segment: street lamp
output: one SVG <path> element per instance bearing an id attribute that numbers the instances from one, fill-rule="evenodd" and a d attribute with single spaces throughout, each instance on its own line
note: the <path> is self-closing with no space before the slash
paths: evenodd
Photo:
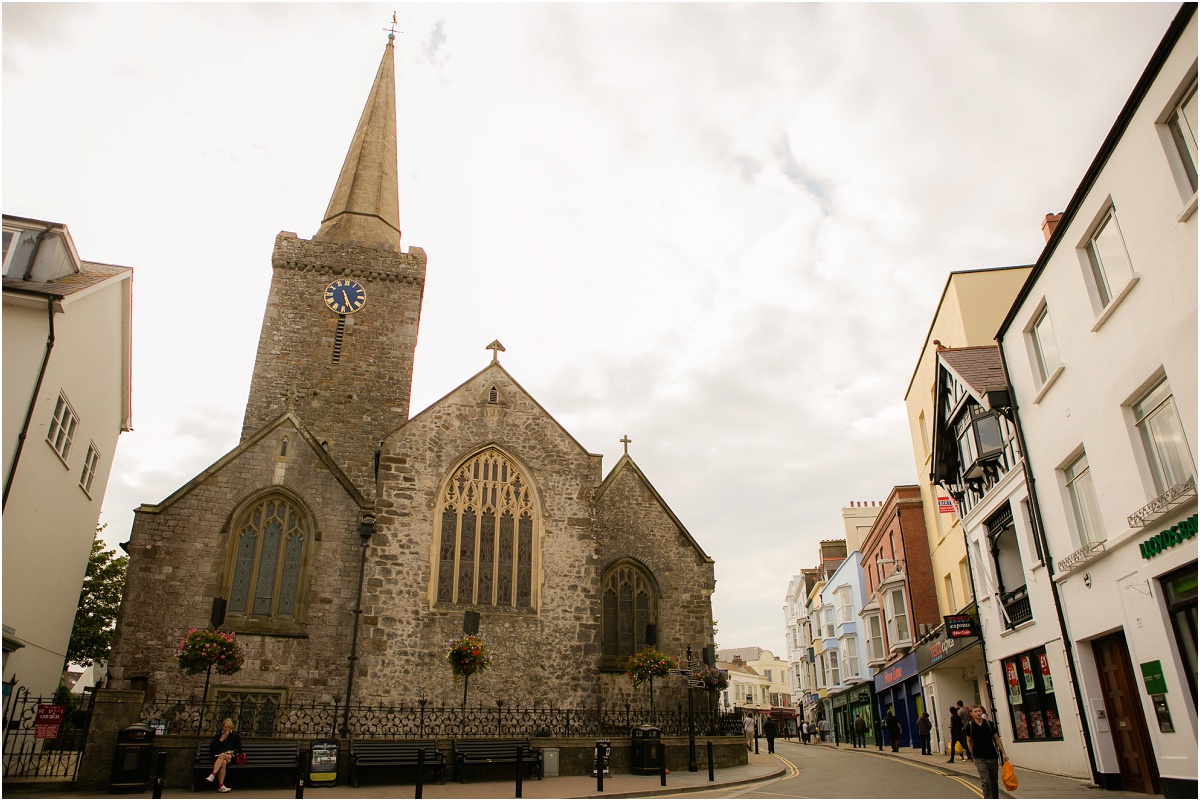
<path id="1" fill-rule="evenodd" d="M 373 531 L 376 517 L 372 512 L 365 512 L 360 515 L 358 531 L 361 542 L 361 554 L 358 586 L 352 631 L 351 651 L 348 660 L 348 677 L 346 695 L 346 705 L 344 710 L 341 733 L 343 737 L 347 737 L 349 729 L 348 724 L 354 676 L 357 659 L 357 642 L 360 616 L 362 612 L 361 605 L 361 598 L 364 579 L 367 551 Z"/>

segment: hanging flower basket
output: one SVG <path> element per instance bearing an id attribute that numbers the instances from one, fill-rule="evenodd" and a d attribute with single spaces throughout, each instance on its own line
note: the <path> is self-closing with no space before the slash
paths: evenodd
<path id="1" fill-rule="evenodd" d="M 180 642 L 177 653 L 179 667 L 189 675 L 204 673 L 211 667 L 224 676 L 237 673 L 243 666 L 245 657 L 245 648 L 236 638 L 235 633 L 216 631 L 191 629 L 186 637 Z"/>
<path id="2" fill-rule="evenodd" d="M 691 680 L 702 682 L 705 692 L 720 692 L 726 689 L 729 685 L 728 674 L 714 667 L 709 667 L 705 666 L 694 670 L 690 676 Z"/>
<path id="3" fill-rule="evenodd" d="M 493 659 L 490 649 L 478 635 L 464 635 L 447 643 L 447 659 L 452 669 L 456 683 L 459 676 L 468 677 L 486 670 L 492 667 Z"/>
<path id="4" fill-rule="evenodd" d="M 630 677 L 632 685 L 635 688 L 654 677 L 664 677 L 669 675 L 669 671 L 677 667 L 677 661 L 668 655 L 647 647 L 640 652 L 631 656 L 626 665 L 626 672 Z"/>

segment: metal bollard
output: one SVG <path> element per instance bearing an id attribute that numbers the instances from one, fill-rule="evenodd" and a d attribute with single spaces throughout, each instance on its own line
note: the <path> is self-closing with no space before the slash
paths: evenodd
<path id="1" fill-rule="evenodd" d="M 307 751 L 303 751 L 300 760 L 300 771 L 296 778 L 295 794 L 295 798 L 302 799 L 304 795 L 305 776 L 308 774 L 310 765 L 311 752 Z"/>
<path id="2" fill-rule="evenodd" d="M 157 752 L 157 758 L 156 769 L 153 787 L 152 798 L 157 799 L 161 799 L 165 780 L 165 776 L 167 756 L 167 752 Z"/>
<path id="3" fill-rule="evenodd" d="M 415 788 L 415 798 L 419 799 L 423 798 L 423 778 L 425 762 L 425 751 L 422 747 L 418 752 L 417 759 L 417 774 Z"/>
<path id="4" fill-rule="evenodd" d="M 522 782 L 523 780 L 522 772 L 523 766 L 523 753 L 521 747 L 517 745 L 516 752 L 515 798 L 522 798 L 523 790 Z"/>
<path id="5" fill-rule="evenodd" d="M 756 755 L 759 754 L 759 736 L 756 729 L 754 740 L 754 752 Z"/>
<path id="6" fill-rule="evenodd" d="M 660 740 L 658 744 L 660 756 L 660 786 L 666 787 L 667 783 L 666 774 L 667 776 L 667 770 L 666 766 L 667 762 L 667 756 L 664 743 Z"/>
<path id="7" fill-rule="evenodd" d="M 706 747 L 708 767 L 708 779 L 711 783 L 715 781 L 714 770 L 714 749 L 712 741 L 710 740 L 706 742 Z"/>

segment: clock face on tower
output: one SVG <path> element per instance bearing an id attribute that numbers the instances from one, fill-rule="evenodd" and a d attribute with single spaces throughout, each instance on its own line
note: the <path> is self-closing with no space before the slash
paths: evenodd
<path id="1" fill-rule="evenodd" d="M 353 279 L 337 279 L 328 285 L 324 291 L 324 303 L 331 311 L 341 314 L 353 314 L 362 308 L 366 299 L 364 287 Z"/>

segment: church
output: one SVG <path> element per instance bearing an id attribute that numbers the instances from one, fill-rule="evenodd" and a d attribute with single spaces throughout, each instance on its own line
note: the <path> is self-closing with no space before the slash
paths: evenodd
<path id="1" fill-rule="evenodd" d="M 647 644 L 678 658 L 713 644 L 714 563 L 626 452 L 604 474 L 601 455 L 589 452 L 500 364 L 501 343 L 494 341 L 480 371 L 410 418 L 410 391 L 426 271 L 425 251 L 400 245 L 393 36 L 389 39 L 321 226 L 310 241 L 284 231 L 274 241 L 271 282 L 239 444 L 161 502 L 139 506 L 126 549 L 131 559 L 109 667 L 111 688 L 143 690 L 150 697 L 198 695 L 207 686 L 207 701 L 283 704 L 349 702 L 353 704 L 454 703 L 462 698 L 446 659 L 447 643 L 473 624 L 493 651 L 493 669 L 470 678 L 471 702 L 587 708 L 622 703 L 648 707 L 645 686 L 634 691 L 623 669 L 627 658 Z M 177 665 L 176 650 L 189 629 L 214 626 L 235 633 L 246 650 L 244 669 L 232 676 L 187 676 Z M 683 703 L 685 681 L 659 681 L 655 705 Z"/>

